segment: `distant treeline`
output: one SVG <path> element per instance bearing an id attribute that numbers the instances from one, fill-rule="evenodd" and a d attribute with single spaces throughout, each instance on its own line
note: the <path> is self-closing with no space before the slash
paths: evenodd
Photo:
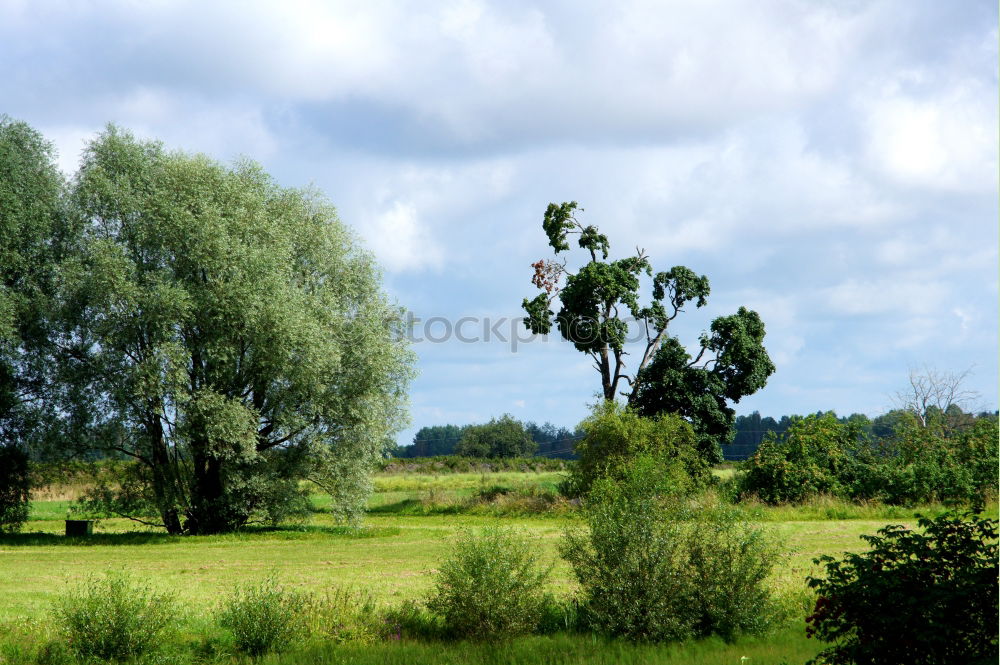
<path id="1" fill-rule="evenodd" d="M 779 437 L 785 434 L 799 415 L 784 415 L 777 419 L 754 412 L 749 415 L 736 417 L 733 440 L 727 445 L 722 445 L 726 460 L 742 460 L 751 457 L 768 434 Z M 420 458 L 453 455 L 467 430 L 475 425 L 457 425 L 449 424 L 423 427 L 415 434 L 412 445 L 398 447 L 393 456 L 397 458 Z M 584 435 L 579 427 L 572 430 L 547 422 L 542 425 L 530 421 L 521 423 L 525 432 L 538 446 L 532 454 L 539 457 L 575 459 L 574 446 Z M 885 439 L 890 438 L 907 411 L 894 410 L 873 418 L 857 413 L 836 419 L 842 424 L 853 424 L 872 439 Z M 956 406 L 951 406 L 944 415 L 953 428 L 959 429 L 979 418 L 997 418 L 997 412 L 966 413 Z M 819 411 L 815 415 L 820 416 L 830 412 Z"/>
<path id="2" fill-rule="evenodd" d="M 756 411 L 747 416 L 737 416 L 734 429 L 735 434 L 731 444 L 722 446 L 726 460 L 742 460 L 752 456 L 769 432 L 778 437 L 785 434 L 795 420 L 802 417 L 797 415 L 783 416 L 777 420 L 768 416 L 763 417 Z M 837 417 L 838 422 L 842 424 L 854 424 L 862 434 L 873 440 L 882 440 L 891 438 L 908 412 L 897 408 L 872 419 L 863 414 L 856 413 L 846 417 Z M 997 419 L 998 412 L 967 413 L 955 405 L 951 405 L 942 415 L 950 430 L 957 431 L 971 425 L 977 418 Z M 819 411 L 811 415 L 822 416 L 830 412 Z M 930 407 L 929 414 L 933 415 L 934 407 Z"/>
<path id="3" fill-rule="evenodd" d="M 459 443 L 469 429 L 479 425 L 466 425 L 462 426 L 450 424 L 424 427 L 415 434 L 412 445 L 398 447 L 394 455 L 397 458 L 418 458 L 451 455 L 455 454 Z M 537 446 L 535 450 L 529 454 L 535 456 L 562 459 L 575 459 L 574 444 L 584 435 L 580 429 L 570 430 L 547 422 L 542 425 L 530 421 L 521 423 L 524 431 Z"/>

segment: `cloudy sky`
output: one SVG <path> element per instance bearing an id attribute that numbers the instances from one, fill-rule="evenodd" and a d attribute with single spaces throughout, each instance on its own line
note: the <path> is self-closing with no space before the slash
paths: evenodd
<path id="1" fill-rule="evenodd" d="M 61 168 L 72 173 L 84 143 L 110 121 L 178 148 L 228 161 L 243 155 L 259 161 L 285 186 L 315 185 L 324 190 L 384 266 L 386 290 L 422 321 L 415 330 L 438 340 L 447 333 L 443 322 L 468 317 L 461 339 L 417 342 L 420 375 L 412 387 L 412 427 L 399 436 L 404 444 L 421 425 L 482 421 L 501 414 L 573 426 L 599 390 L 599 378 L 585 357 L 556 339 L 511 345 L 510 332 L 524 296 L 535 296 L 529 263 L 550 255 L 540 222 L 547 203 L 577 199 L 586 210 L 579 217 L 609 235 L 615 258 L 644 247 L 657 271 L 682 264 L 711 278 L 711 302 L 674 322 L 681 340 L 692 345 L 714 317 L 745 305 L 761 313 L 777 371 L 765 389 L 737 405 L 738 413 L 885 412 L 913 366 L 974 371 L 968 386 L 981 392 L 983 407 L 996 408 L 998 353 L 998 15 L 993 0 L 642 2 L 525 1 L 357 2 L 71 2 L 0 1 L 0 111 L 34 125 L 58 146 Z"/>

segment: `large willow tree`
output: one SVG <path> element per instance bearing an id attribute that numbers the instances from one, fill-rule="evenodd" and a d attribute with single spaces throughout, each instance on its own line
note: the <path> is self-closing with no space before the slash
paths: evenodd
<path id="1" fill-rule="evenodd" d="M 93 434 L 90 443 L 133 461 L 128 475 L 94 493 L 93 504 L 109 512 L 161 524 L 171 533 L 217 533 L 260 520 L 277 520 L 302 503 L 300 481 L 310 478 L 329 490 L 343 516 L 356 515 L 366 497 L 371 466 L 403 423 L 405 396 L 413 359 L 398 331 L 400 313 L 380 290 L 377 266 L 318 193 L 280 187 L 257 165 L 246 162 L 229 169 L 203 156 L 165 151 L 159 143 L 141 141 L 111 126 L 86 148 L 71 198 L 83 226 L 79 258 L 63 267 L 68 335 L 63 342 L 67 376 L 81 387 L 69 412 Z"/>

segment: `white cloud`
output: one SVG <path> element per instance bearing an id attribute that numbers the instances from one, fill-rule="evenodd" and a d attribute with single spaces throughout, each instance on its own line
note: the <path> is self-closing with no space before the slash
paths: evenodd
<path id="1" fill-rule="evenodd" d="M 874 278 L 849 278 L 822 291 L 826 304 L 838 314 L 849 316 L 887 314 L 901 314 L 926 316 L 941 311 L 950 294 L 947 283 L 934 281 L 919 273 L 902 273 Z"/>
<path id="2" fill-rule="evenodd" d="M 998 131 L 995 86 L 991 92 L 977 81 L 967 81 L 938 92 L 929 98 L 920 98 L 892 88 L 882 97 L 871 101 L 867 108 L 868 158 L 889 177 L 903 184 L 915 187 L 947 190 L 988 192 L 995 190 L 998 164 Z"/>
<path id="3" fill-rule="evenodd" d="M 439 267 L 442 263 L 443 255 L 442 249 L 431 236 L 427 228 L 420 221 L 416 207 L 409 203 L 398 201 L 394 201 L 388 209 L 378 214 L 373 223 L 364 228 L 363 232 L 369 245 L 379 260 L 388 270 L 403 272 Z"/>

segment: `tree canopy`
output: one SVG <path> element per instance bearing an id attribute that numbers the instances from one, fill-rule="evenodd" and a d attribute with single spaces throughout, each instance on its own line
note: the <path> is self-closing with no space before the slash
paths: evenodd
<path id="1" fill-rule="evenodd" d="M 65 214 L 63 179 L 55 165 L 53 147 L 39 133 L 24 123 L 0 115 L 0 445 L 27 447 L 38 442 L 47 426 L 53 421 L 54 404 L 44 387 L 52 382 L 50 331 L 57 263 L 74 241 L 74 236 Z"/>
<path id="2" fill-rule="evenodd" d="M 515 419 L 509 413 L 497 418 L 491 419 L 487 424 L 467 426 L 463 431 L 462 436 L 455 450 L 456 455 L 494 458 L 507 457 L 524 457 L 532 455 L 538 447 L 521 422 Z"/>
<path id="3" fill-rule="evenodd" d="M 278 520 L 303 502 L 299 481 L 310 478 L 332 493 L 335 507 L 345 518 L 358 513 L 366 496 L 368 473 L 404 422 L 405 391 L 411 374 L 412 355 L 399 331 L 401 312 L 381 293 L 379 269 L 319 192 L 279 187 L 259 166 L 246 160 L 229 169 L 204 156 L 173 152 L 112 126 L 89 144 L 67 197 L 67 228 L 79 230 L 71 252 L 43 263 L 57 272 L 59 289 L 42 335 L 56 352 L 58 379 L 45 383 L 48 400 L 59 405 L 56 416 L 73 426 L 72 455 L 96 450 L 130 460 L 126 475 L 90 495 L 91 508 L 163 525 L 171 534 L 225 532 L 256 520 Z M 2 192 L 3 223 L 43 242 L 27 245 L 31 251 L 52 246 L 58 234 L 44 224 L 44 202 L 20 209 Z M 4 307 L 10 311 L 10 288 L 33 261 L 9 243 L 0 244 L 4 257 Z M 23 166 L 4 155 L 0 165 L 19 187 L 41 188 L 38 166 Z M 21 365 L 13 365 L 19 380 L 32 376 Z"/>
<path id="4" fill-rule="evenodd" d="M 543 259 L 533 264 L 533 284 L 542 291 L 535 298 L 523 300 L 525 326 L 535 334 L 549 334 L 554 323 L 564 339 L 572 342 L 577 350 L 590 356 L 601 378 L 601 395 L 609 402 L 622 395 L 643 416 L 677 412 L 694 426 L 702 452 L 709 461 L 721 461 L 720 443 L 729 442 L 736 413 L 729 405 L 762 388 L 775 369 L 763 345 L 764 325 L 757 313 L 740 306 L 736 314 L 716 318 L 699 340 L 700 350 L 693 359 L 678 339 L 668 334 L 669 324 L 690 304 L 705 306 L 710 290 L 708 279 L 681 265 L 667 271 L 654 273 L 645 251 L 639 249 L 629 258 L 609 261 L 610 241 L 594 226 L 580 224 L 575 215 L 579 205 L 575 201 L 548 205 L 542 226 L 556 255 L 570 249 L 569 235 L 578 235 L 577 243 L 591 258 L 573 274 L 564 262 Z M 629 325 L 625 315 L 631 315 L 644 334 L 645 346 L 633 372 L 626 369 Z M 640 298 L 644 279 L 651 279 L 651 298 L 643 303 Z M 557 313 L 551 309 L 557 298 L 561 305 Z"/>

